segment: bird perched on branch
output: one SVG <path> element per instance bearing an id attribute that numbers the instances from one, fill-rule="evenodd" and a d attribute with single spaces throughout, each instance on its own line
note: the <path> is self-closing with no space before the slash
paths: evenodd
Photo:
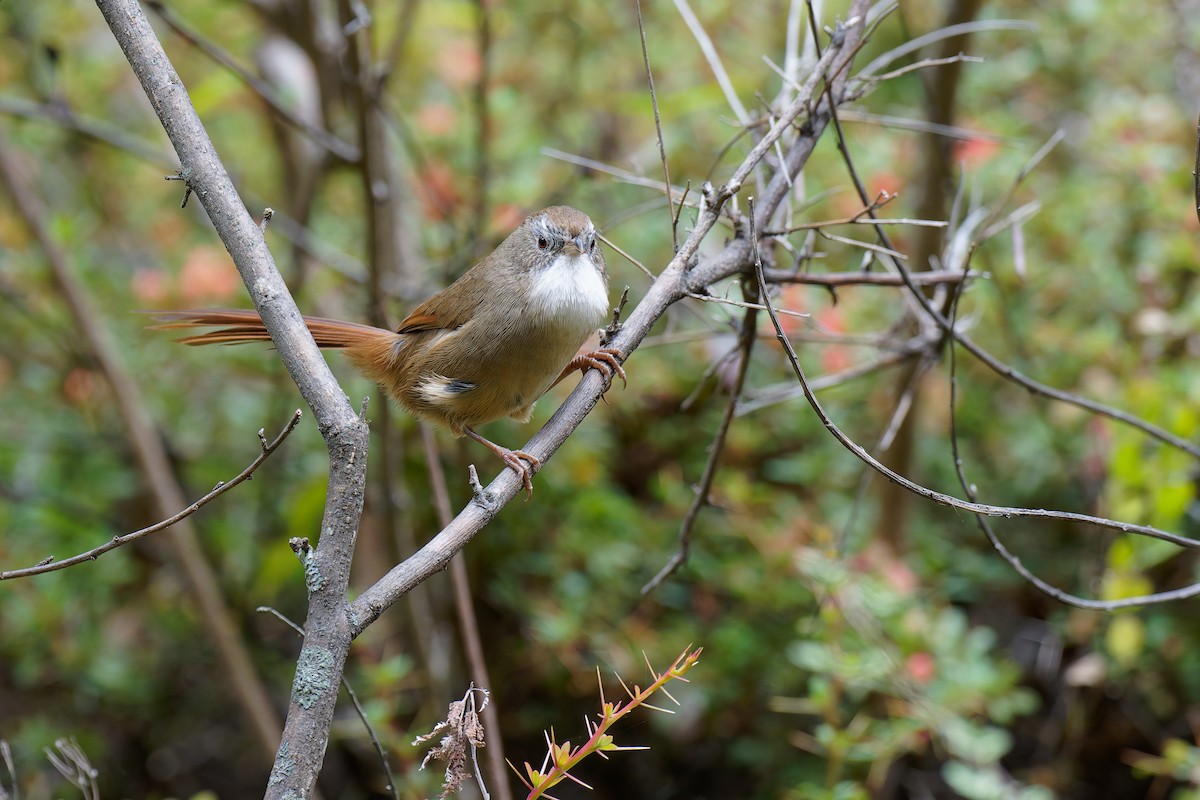
<path id="1" fill-rule="evenodd" d="M 625 380 L 622 354 L 612 347 L 579 354 L 582 345 L 604 322 L 609 312 L 606 269 L 593 223 L 585 213 L 568 206 L 552 206 L 531 215 L 490 254 L 451 285 L 415 308 L 394 332 L 356 323 L 307 316 L 303 319 L 319 347 L 343 350 L 359 371 L 385 388 L 406 410 L 419 418 L 447 426 L 455 437 L 468 436 L 488 447 L 521 477 L 527 495 L 532 496 L 532 474 L 542 465 L 538 458 L 519 450 L 510 450 L 479 435 L 475 427 L 506 416 L 527 422 L 537 399 L 571 372 L 597 368 L 610 380 L 614 374 Z M 155 312 L 157 330 L 219 326 L 218 330 L 190 335 L 180 340 L 187 345 L 234 344 L 270 340 L 265 326 L 255 310 L 210 310 Z"/>

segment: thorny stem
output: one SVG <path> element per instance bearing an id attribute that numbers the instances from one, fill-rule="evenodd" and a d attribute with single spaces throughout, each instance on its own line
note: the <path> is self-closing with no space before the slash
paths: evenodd
<path id="1" fill-rule="evenodd" d="M 687 681 L 684 675 L 698 662 L 703 648 L 691 650 L 690 646 L 679 655 L 668 669 L 660 674 L 650 670 L 656 680 L 644 689 L 634 685 L 631 690 L 622 680 L 622 685 L 630 698 L 627 703 L 605 701 L 602 686 L 600 691 L 602 707 L 599 722 L 586 721 L 590 735 L 588 741 L 572 749 L 569 740 L 559 745 L 547 734 L 548 748 L 542 768 L 538 769 L 525 762 L 525 776 L 510 761 L 510 766 L 529 791 L 526 800 L 532 800 L 545 796 L 545 792 L 568 778 L 587 786 L 570 774 L 571 770 L 590 754 L 643 749 L 639 747 L 625 747 L 616 745 L 607 731 L 618 721 L 637 707 L 644 706 L 668 713 L 674 713 L 651 705 L 647 701 L 652 695 L 661 690 L 665 693 L 664 685 L 673 680 Z"/>

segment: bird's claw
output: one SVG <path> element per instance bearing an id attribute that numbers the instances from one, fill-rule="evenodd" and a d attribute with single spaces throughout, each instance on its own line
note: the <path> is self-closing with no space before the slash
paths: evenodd
<path id="1" fill-rule="evenodd" d="M 513 469 L 521 479 L 526 493 L 526 500 L 531 499 L 533 492 L 532 475 L 540 469 L 542 465 L 541 460 L 534 456 L 523 451 L 505 449 L 497 454 L 509 468 Z M 528 460 L 528 464 L 523 462 Z"/>
<path id="2" fill-rule="evenodd" d="M 582 371 L 590 368 L 598 370 L 604 376 L 607 381 L 611 381 L 614 375 L 620 378 L 623 383 L 623 388 L 627 388 L 627 377 L 622 365 L 623 355 L 618 348 L 602 348 L 601 349 L 578 355 L 574 359 L 573 365 Z"/>

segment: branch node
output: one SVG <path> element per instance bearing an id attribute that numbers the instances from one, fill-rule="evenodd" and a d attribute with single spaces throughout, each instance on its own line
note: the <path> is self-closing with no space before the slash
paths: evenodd
<path id="1" fill-rule="evenodd" d="M 480 480 L 476 468 L 474 464 L 468 464 L 468 481 L 473 493 L 473 502 L 487 510 L 491 510 L 495 502 L 495 497 L 485 489 Z"/>
<path id="2" fill-rule="evenodd" d="M 312 549 L 309 540 L 305 537 L 291 537 L 288 542 L 289 546 L 302 564 L 305 563 Z"/>
<path id="3" fill-rule="evenodd" d="M 617 305 L 612 309 L 612 318 L 610 324 L 605 328 L 600 331 L 600 343 L 602 347 L 606 346 L 612 341 L 622 328 L 620 321 L 623 311 L 627 304 L 630 288 L 627 284 L 623 290 Z"/>
<path id="4" fill-rule="evenodd" d="M 193 173 L 190 168 L 182 167 L 173 175 L 163 176 L 166 181 L 185 181 L 185 192 L 179 208 L 185 208 L 190 197 L 193 191 L 192 183 Z"/>

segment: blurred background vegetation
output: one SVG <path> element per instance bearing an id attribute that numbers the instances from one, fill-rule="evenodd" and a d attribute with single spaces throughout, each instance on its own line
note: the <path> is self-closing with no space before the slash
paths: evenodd
<path id="1" fill-rule="evenodd" d="M 1200 620 L 1194 600 L 1113 614 L 1072 609 L 1035 591 L 997 557 L 968 515 L 897 498 L 829 437 L 800 398 L 737 417 L 686 567 L 644 599 L 639 590 L 669 558 L 726 399 L 737 310 L 692 301 L 677 308 L 629 362 L 630 388 L 613 390 L 537 479 L 533 502 L 512 504 L 466 551 L 507 758 L 540 763 L 544 728 L 577 742 L 597 704 L 595 669 L 645 683 L 643 654 L 661 668 L 691 642 L 706 648 L 674 716 L 636 714 L 616 732 L 618 743 L 652 748 L 586 764 L 559 797 L 720 798 L 996 797 L 1131 798 L 1200 797 Z M 1193 440 L 1200 428 L 1200 317 L 1191 175 L 1200 92 L 1200 9 L 1190 0 L 1146 4 L 997 2 L 903 3 L 878 29 L 859 62 L 957 18 L 1016 19 L 1030 26 L 973 35 L 950 108 L 935 108 L 935 70 L 885 82 L 844 126 L 867 190 L 900 193 L 884 216 L 916 216 L 929 172 L 927 134 L 879 124 L 878 117 L 946 121 L 978 135 L 937 141 L 955 177 L 937 190 L 968 205 L 999 199 L 1035 150 L 1061 128 L 1066 138 L 1018 189 L 1009 208 L 1037 200 L 1041 213 L 980 249 L 961 311 L 977 341 L 1032 376 L 1129 411 Z M 560 201 L 582 207 L 618 245 L 657 272 L 672 255 L 662 193 L 547 155 L 561 150 L 657 179 L 661 175 L 633 3 L 373 2 L 365 34 L 379 60 L 391 60 L 379 141 L 394 161 L 399 250 L 384 270 L 370 245 L 369 180 L 275 119 L 256 91 L 155 17 L 162 38 L 251 211 L 279 211 L 266 236 L 306 313 L 391 323 L 486 252 L 533 209 Z M 185 350 L 145 326 L 135 309 L 246 305 L 245 291 L 197 202 L 179 210 L 180 184 L 162 182 L 178 162 L 100 15 L 87 4 L 46 0 L 0 7 L 0 138 L 48 209 L 49 229 L 119 347 L 189 499 L 234 474 L 258 452 L 257 429 L 278 430 L 301 400 L 267 348 Z M 162 534 L 81 567 L 0 585 L 0 737 L 10 742 L 23 798 L 70 795 L 41 753 L 59 737 L 74 736 L 99 772 L 102 797 L 250 797 L 261 793 L 271 761 L 255 740 L 176 557 Z M 110 387 L 10 195 L 0 191 L 0 569 L 76 553 L 159 518 Z M 984 502 L 1085 511 L 1197 535 L 1196 466 L 1187 456 L 1069 407 L 1045 402 L 960 357 L 958 421 L 965 465 Z M 306 592 L 287 537 L 318 537 L 327 456 L 308 419 L 252 480 L 198 513 L 193 522 L 236 628 L 278 713 L 286 709 L 298 637 L 258 606 L 302 618 Z M 384 615 L 355 645 L 347 671 L 399 774 L 405 799 L 436 795 L 440 770 L 416 771 L 423 752 L 409 743 L 440 719 L 467 684 L 448 577 L 442 573 Z M 357 146 L 362 117 L 346 72 L 312 65 L 294 45 L 301 3 L 171 0 L 170 15 L 272 85 L 281 102 Z M 643 7 L 672 177 L 679 184 L 724 177 L 750 145 L 739 130 L 705 59 L 673 4 L 658 0 Z M 361 590 L 438 529 L 418 430 L 334 354 L 330 360 L 351 398 L 371 396 L 373 478 L 355 564 Z M 1067 524 L 1000 520 L 998 532 L 1029 569 L 1071 592 L 1108 599 L 1195 583 L 1196 557 L 1172 547 Z M 804 363 L 819 375 L 870 362 L 878 353 L 837 336 L 888 330 L 906 311 L 896 289 L 791 287 L 778 302 L 811 315 L 793 325 Z M 782 61 L 790 3 L 692 0 L 744 104 L 757 114 L 781 82 L 761 56 Z M 944 362 L 927 371 L 898 453 L 906 475 L 957 494 L 948 440 L 949 376 Z M 348 704 L 337 720 L 321 785 L 326 797 L 383 797 L 386 780 Z M 832 416 L 861 443 L 876 441 L 906 383 L 897 369 L 881 370 L 823 393 Z M 830 134 L 803 175 L 809 222 L 860 210 Z M 493 475 L 494 462 L 438 433 L 454 503 L 467 500 L 466 463 Z M 766 325 L 748 376 L 750 393 L 790 378 Z M 823 240 L 814 270 L 856 270 L 863 251 Z M 649 280 L 610 249 L 611 283 L 638 301 Z M 534 428 L 497 422 L 491 437 L 516 447 Z M 919 247 L 915 228 L 891 231 L 902 252 Z M 545 421 L 569 386 L 544 399 L 534 421 Z"/>

